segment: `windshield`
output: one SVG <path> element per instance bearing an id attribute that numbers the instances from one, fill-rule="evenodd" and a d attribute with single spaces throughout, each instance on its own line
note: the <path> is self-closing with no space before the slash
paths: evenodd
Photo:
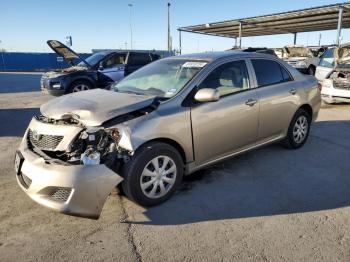
<path id="1" fill-rule="evenodd" d="M 127 92 L 146 95 L 154 95 L 161 98 L 169 98 L 174 96 L 208 63 L 204 61 L 193 61 L 181 59 L 164 59 L 152 63 L 138 70 L 121 81 L 112 86 L 113 89 L 118 92 Z"/>
<path id="2" fill-rule="evenodd" d="M 334 50 L 333 48 L 325 51 L 323 55 L 321 57 L 320 61 L 319 66 L 330 68 L 333 68 L 334 66 Z"/>
<path id="3" fill-rule="evenodd" d="M 102 60 L 102 59 L 108 54 L 103 52 L 101 53 L 96 53 L 92 55 L 85 59 L 85 60 L 89 65 L 94 66 Z M 81 62 L 77 65 L 80 66 L 85 66 L 87 65 L 83 62 Z"/>

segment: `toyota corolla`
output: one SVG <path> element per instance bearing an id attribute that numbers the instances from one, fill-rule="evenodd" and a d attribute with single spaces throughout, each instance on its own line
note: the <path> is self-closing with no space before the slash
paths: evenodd
<path id="1" fill-rule="evenodd" d="M 92 218 L 98 218 L 108 195 L 119 183 L 128 198 L 144 207 L 153 206 L 165 201 L 175 192 L 181 182 L 183 176 L 218 162 L 256 148 L 279 141 L 289 148 L 298 149 L 306 142 L 312 122 L 317 116 L 320 106 L 320 87 L 315 77 L 303 75 L 280 59 L 268 55 L 235 51 L 178 56 L 157 61 L 133 73 L 108 90 L 97 89 L 66 95 L 52 100 L 41 106 L 41 113 L 32 119 L 15 156 L 16 177 L 20 186 L 27 195 L 40 204 L 63 213 Z"/>

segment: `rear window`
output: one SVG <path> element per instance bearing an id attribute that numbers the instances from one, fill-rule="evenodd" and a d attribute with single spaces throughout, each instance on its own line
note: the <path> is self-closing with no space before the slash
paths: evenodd
<path id="1" fill-rule="evenodd" d="M 258 84 L 259 87 L 264 86 L 276 84 L 283 82 L 292 80 L 291 76 L 290 75 L 284 67 L 283 67 L 278 63 L 272 60 L 258 59 L 253 59 L 252 62 L 256 76 Z"/>
<path id="2" fill-rule="evenodd" d="M 142 66 L 147 64 L 151 62 L 151 58 L 149 54 L 141 53 L 130 53 L 129 61 L 128 64 L 134 66 Z"/>

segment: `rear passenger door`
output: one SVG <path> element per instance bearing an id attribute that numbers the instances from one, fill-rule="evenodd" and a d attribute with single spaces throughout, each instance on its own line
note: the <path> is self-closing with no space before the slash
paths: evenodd
<path id="1" fill-rule="evenodd" d="M 250 59 L 255 72 L 257 87 L 257 95 L 260 107 L 259 118 L 258 142 L 263 142 L 279 138 L 285 135 L 285 133 L 293 116 L 296 111 L 298 104 L 298 92 L 297 85 L 288 71 L 282 64 L 274 60 L 266 59 Z"/>
<path id="2" fill-rule="evenodd" d="M 137 70 L 143 66 L 151 62 L 151 58 L 150 54 L 146 53 L 144 53 L 130 52 L 128 57 L 127 62 L 126 75 L 127 75 Z"/>

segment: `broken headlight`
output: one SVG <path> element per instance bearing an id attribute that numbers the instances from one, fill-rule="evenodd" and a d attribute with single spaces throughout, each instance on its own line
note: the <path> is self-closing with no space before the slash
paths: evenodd
<path id="1" fill-rule="evenodd" d="M 100 153 L 92 148 L 88 148 L 81 156 L 81 162 L 85 165 L 93 165 L 100 164 Z"/>

